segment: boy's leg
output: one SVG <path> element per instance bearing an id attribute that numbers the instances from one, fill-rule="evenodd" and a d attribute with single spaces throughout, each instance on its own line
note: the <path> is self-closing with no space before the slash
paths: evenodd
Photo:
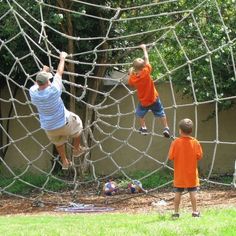
<path id="1" fill-rule="evenodd" d="M 148 111 L 149 110 L 144 107 L 142 107 L 140 103 L 139 103 L 136 109 L 136 116 L 139 118 L 141 127 L 139 130 L 141 133 L 142 134 L 147 134 L 147 129 L 144 117 Z"/>
<path id="2" fill-rule="evenodd" d="M 80 136 L 76 137 L 74 137 L 73 140 L 73 146 L 74 150 L 76 150 L 80 149 Z"/>
<path id="3" fill-rule="evenodd" d="M 162 116 L 164 117 L 161 117 L 162 125 L 163 123 L 164 128 L 168 128 L 168 125 L 166 116 Z"/>
<path id="4" fill-rule="evenodd" d="M 175 192 L 174 204 L 174 208 L 175 214 L 179 214 L 179 207 L 181 199 L 181 192 Z"/>
<path id="5" fill-rule="evenodd" d="M 69 119 L 68 132 L 68 136 L 72 138 L 73 139 L 72 143 L 73 147 L 73 156 L 76 157 L 81 155 L 84 150 L 84 146 L 83 148 L 80 144 L 81 138 L 80 140 L 80 135 L 83 129 L 83 126 L 82 121 L 79 116 L 71 112 L 70 115 Z"/>
<path id="6" fill-rule="evenodd" d="M 46 133 L 50 141 L 54 144 L 59 155 L 61 159 L 62 163 L 62 169 L 64 169 L 64 170 L 69 168 L 70 164 L 69 160 L 67 158 L 65 150 L 65 144 L 67 141 L 67 136 L 63 135 L 64 127 L 63 128 L 52 131 L 46 131 Z"/>
<path id="7" fill-rule="evenodd" d="M 164 117 L 161 117 L 161 121 L 162 121 L 164 127 L 163 134 L 166 138 L 170 138 L 170 133 L 169 128 L 167 123 L 167 119 L 166 116 L 162 116 Z"/>
<path id="8" fill-rule="evenodd" d="M 161 102 L 159 98 L 158 98 L 154 104 L 152 105 L 151 109 L 154 115 L 155 116 L 160 118 L 162 123 L 164 127 L 163 134 L 166 138 L 169 138 L 170 136 L 169 128 L 168 125 L 167 120 L 164 109 Z"/>
<path id="9" fill-rule="evenodd" d="M 142 128 L 146 128 L 145 118 L 140 118 L 140 124 Z"/>
<path id="10" fill-rule="evenodd" d="M 172 214 L 172 218 L 179 218 L 180 214 L 179 216 L 179 209 L 181 198 L 181 194 L 184 190 L 184 188 L 176 187 L 174 189 L 175 194 L 174 201 L 174 214 Z"/>
<path id="11" fill-rule="evenodd" d="M 61 158 L 63 166 L 63 169 L 68 169 L 69 166 L 69 162 L 66 156 L 65 149 L 65 144 L 61 144 L 63 145 L 55 145 L 58 153 Z"/>
<path id="12" fill-rule="evenodd" d="M 192 216 L 195 217 L 200 217 L 200 213 L 201 212 L 197 211 L 197 197 L 196 199 L 197 192 L 197 188 L 190 188 L 189 191 L 190 198 L 192 207 Z"/>
<path id="13" fill-rule="evenodd" d="M 139 132 L 144 135 L 147 135 L 148 133 L 148 131 L 145 123 L 145 119 L 140 117 L 139 120 L 140 118 L 140 123 L 141 127 L 139 128 Z"/>
<path id="14" fill-rule="evenodd" d="M 197 206 L 196 195 L 196 191 L 192 192 L 189 192 L 191 203 L 192 207 L 192 211 L 195 212 L 197 212 Z"/>
<path id="15" fill-rule="evenodd" d="M 80 136 L 76 136 L 78 137 L 74 137 L 73 140 L 73 156 L 76 157 L 80 156 L 81 154 L 85 152 L 85 147 L 81 146 L 80 143 Z"/>

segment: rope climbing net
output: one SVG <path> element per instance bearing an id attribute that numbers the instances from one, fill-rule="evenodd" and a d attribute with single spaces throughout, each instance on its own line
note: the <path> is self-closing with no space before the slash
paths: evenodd
<path id="1" fill-rule="evenodd" d="M 141 136 L 138 131 L 135 110 L 137 104 L 136 93 L 127 84 L 127 72 L 135 56 L 143 57 L 138 46 L 145 41 L 149 52 L 150 61 L 154 69 L 153 78 L 161 87 L 167 87 L 168 96 L 160 92 L 172 133 L 174 139 L 178 134 L 178 122 L 180 118 L 191 117 L 195 124 L 194 135 L 204 147 L 210 147 L 205 158 L 208 165 L 207 175 L 202 181 L 229 186 L 235 186 L 234 162 L 230 160 L 232 183 L 220 183 L 211 178 L 215 168 L 219 169 L 224 157 L 220 151 L 222 146 L 227 146 L 229 155 L 234 155 L 231 147 L 235 148 L 236 141 L 221 137 L 220 133 L 222 128 L 220 112 L 222 104 L 232 104 L 236 98 L 234 94 L 221 89 L 222 83 L 232 87 L 236 80 L 235 57 L 235 25 L 231 24 L 230 17 L 233 17 L 234 1 L 227 2 L 211 0 L 185 2 L 172 0 L 164 1 L 137 1 L 142 3 L 135 5 L 128 1 L 126 6 L 116 3 L 96 3 L 76 0 L 66 1 L 61 0 L 53 1 L 39 0 L 22 2 L 13 0 L 0 1 L 0 54 L 1 59 L 0 72 L 1 95 L 0 99 L 1 173 L 11 178 L 0 187 L 0 192 L 21 197 L 25 196 L 9 191 L 17 181 L 42 192 L 59 193 L 48 188 L 48 184 L 53 180 L 72 186 L 72 194 L 76 193 L 81 185 L 95 183 L 99 184 L 109 177 L 120 175 L 129 181 L 133 181 L 132 170 L 139 169 L 149 170 L 139 180 L 144 180 L 164 169 L 172 171 L 171 165 L 168 161 L 168 148 L 171 141 L 162 137 L 156 119 L 148 115 L 149 135 Z M 29 87 L 34 83 L 36 74 L 45 63 L 55 72 L 61 50 L 67 51 L 70 55 L 66 60 L 66 70 L 63 77 L 65 88 L 63 99 L 67 104 L 76 110 L 84 120 L 84 128 L 82 138 L 87 150 L 82 159 L 76 160 L 72 178 L 66 178 L 54 172 L 58 159 L 52 150 L 52 145 L 40 129 L 38 114 L 29 97 Z M 23 178 L 34 170 L 45 177 L 43 182 L 39 185 Z M 181 85 L 182 92 L 189 95 L 187 100 L 181 100 L 176 85 Z M 202 135 L 202 130 L 208 127 L 208 122 L 212 122 L 215 129 Z M 80 178 L 84 168 L 91 172 L 90 179 Z M 157 185 L 153 190 L 172 184 L 172 180 Z M 215 114 L 204 123 L 202 116 L 206 119 Z M 223 71 L 218 67 L 224 67 L 227 73 Z M 204 114 L 209 108 L 209 114 Z M 203 112 L 201 108 L 207 106 Z M 39 164 L 45 162 L 47 166 Z"/>

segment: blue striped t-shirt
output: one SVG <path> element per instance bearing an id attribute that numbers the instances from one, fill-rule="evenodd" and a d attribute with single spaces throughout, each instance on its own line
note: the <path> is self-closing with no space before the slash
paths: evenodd
<path id="1" fill-rule="evenodd" d="M 64 126 L 69 115 L 69 111 L 65 108 L 64 104 L 61 98 L 62 90 L 63 87 L 61 77 L 60 75 L 56 74 L 53 79 L 53 82 L 46 88 L 42 90 L 39 90 L 39 88 L 37 84 L 33 85 L 30 89 L 30 95 L 32 103 L 36 106 L 39 114 L 39 116 L 41 127 L 45 130 L 53 130 L 61 127 Z"/>

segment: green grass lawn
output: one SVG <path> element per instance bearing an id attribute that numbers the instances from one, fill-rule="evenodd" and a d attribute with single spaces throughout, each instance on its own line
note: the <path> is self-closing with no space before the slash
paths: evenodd
<path id="1" fill-rule="evenodd" d="M 204 236 L 208 235 L 215 236 L 232 236 L 236 235 L 236 208 L 231 208 L 227 209 L 219 209 L 205 210 L 202 214 L 202 218 L 193 218 L 190 216 L 190 212 L 184 212 L 178 220 L 172 220 L 169 214 L 161 215 L 156 213 L 142 214 L 126 214 L 114 213 L 92 214 L 68 214 L 46 215 L 31 216 L 29 215 L 22 215 L 0 216 L 0 236 L 12 236 L 16 235 L 35 236 L 39 235 L 48 236 L 60 235 L 71 236 L 108 236 L 113 235 L 122 236 L 133 235 L 137 236 L 141 235 L 160 236 L 164 235 L 173 236 L 177 235 L 184 236 L 193 235 Z"/>

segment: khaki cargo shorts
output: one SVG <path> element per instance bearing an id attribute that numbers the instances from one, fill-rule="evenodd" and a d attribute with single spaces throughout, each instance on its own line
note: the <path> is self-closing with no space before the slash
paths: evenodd
<path id="1" fill-rule="evenodd" d="M 67 122 L 63 127 L 53 130 L 47 131 L 46 129 L 46 133 L 50 141 L 57 146 L 59 146 L 67 142 L 69 138 L 74 138 L 80 136 L 81 133 L 83 128 L 83 125 L 81 120 L 80 117 L 72 112 L 71 111 Z"/>

